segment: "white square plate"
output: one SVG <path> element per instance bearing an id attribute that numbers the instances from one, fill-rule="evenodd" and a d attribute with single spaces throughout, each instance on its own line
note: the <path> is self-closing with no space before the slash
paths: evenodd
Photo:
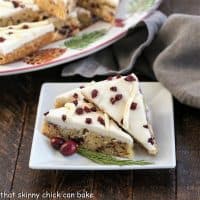
<path id="1" fill-rule="evenodd" d="M 31 154 L 29 163 L 29 167 L 33 169 L 45 169 L 68 170 L 117 170 L 146 169 L 150 169 L 173 168 L 176 166 L 175 145 L 174 129 L 173 108 L 173 104 L 172 97 L 168 90 L 164 88 L 161 84 L 156 82 L 152 83 L 148 82 L 143 82 L 141 85 L 145 98 L 151 112 L 151 118 L 153 127 L 156 137 L 159 149 L 159 153 L 155 156 L 151 156 L 146 153 L 139 145 L 136 145 L 135 154 L 134 160 L 145 160 L 153 162 L 153 165 L 138 166 L 132 165 L 126 166 L 104 165 L 99 165 L 77 154 L 67 157 L 62 156 L 59 152 L 55 151 L 49 144 L 49 139 L 42 135 L 40 131 L 41 129 L 43 118 L 43 114 L 53 107 L 54 102 L 56 96 L 62 93 L 78 87 L 84 84 L 80 83 L 47 83 L 42 86 L 38 109 L 37 114 L 36 122 L 33 139 Z"/>

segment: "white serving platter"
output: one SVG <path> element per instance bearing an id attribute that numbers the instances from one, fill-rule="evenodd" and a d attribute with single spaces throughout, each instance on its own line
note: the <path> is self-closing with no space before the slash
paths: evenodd
<path id="1" fill-rule="evenodd" d="M 100 31 L 104 29 L 107 30 L 103 36 L 86 47 L 79 49 L 74 49 L 65 47 L 64 42 L 67 40 L 62 40 L 51 44 L 43 48 L 45 49 L 60 48 L 66 48 L 65 53 L 60 56 L 53 59 L 47 62 L 47 61 L 41 64 L 33 64 L 35 65 L 28 64 L 22 60 L 8 64 L 0 65 L 0 76 L 10 75 L 23 73 L 30 72 L 57 66 L 61 64 L 67 63 L 81 58 L 87 56 L 100 50 L 114 43 L 124 37 L 127 33 L 129 29 L 135 26 L 146 17 L 147 17 L 157 9 L 162 1 L 163 0 L 122 0 L 119 6 L 116 18 L 116 24 L 111 26 L 110 24 L 100 21 L 92 25 L 86 29 L 82 31 L 79 35 L 91 33 L 96 31 Z M 71 40 L 72 38 L 66 39 Z"/>

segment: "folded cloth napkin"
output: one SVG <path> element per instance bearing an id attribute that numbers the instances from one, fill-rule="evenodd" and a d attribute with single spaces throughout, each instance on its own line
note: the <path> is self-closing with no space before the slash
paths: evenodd
<path id="1" fill-rule="evenodd" d="M 126 38 L 122 39 L 111 47 L 108 48 L 85 59 L 69 64 L 63 71 L 63 75 L 66 76 L 77 74 L 87 77 L 91 77 L 97 75 L 106 75 L 114 73 L 120 73 L 124 74 L 133 71 L 139 71 L 153 80 L 154 77 L 170 90 L 173 95 L 181 102 L 194 107 L 200 108 L 200 39 L 200 16 L 185 15 L 177 14 L 172 15 L 165 21 L 166 17 L 159 12 L 156 12 L 150 17 L 146 19 L 135 28 L 129 32 Z M 145 59 L 146 63 L 143 62 Z"/>

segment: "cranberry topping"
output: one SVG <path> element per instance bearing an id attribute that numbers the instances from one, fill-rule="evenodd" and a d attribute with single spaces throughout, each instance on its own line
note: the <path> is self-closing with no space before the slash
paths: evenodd
<path id="1" fill-rule="evenodd" d="M 73 101 L 73 102 L 76 107 L 78 105 L 78 101 L 76 100 Z"/>
<path id="2" fill-rule="evenodd" d="M 121 75 L 119 73 L 116 77 L 117 79 L 121 78 Z"/>
<path id="3" fill-rule="evenodd" d="M 43 116 L 47 116 L 49 113 L 49 112 L 47 112 L 43 114 L 45 115 Z"/>
<path id="4" fill-rule="evenodd" d="M 65 143 L 65 140 L 63 138 L 57 137 L 53 137 L 53 139 L 52 137 L 50 141 L 51 143 L 51 144 L 54 149 L 59 150 L 61 146 Z"/>
<path id="5" fill-rule="evenodd" d="M 136 81 L 136 79 L 131 75 L 129 75 L 124 79 L 129 82 Z"/>
<path id="6" fill-rule="evenodd" d="M 114 86 L 110 88 L 111 91 L 116 92 L 117 91 L 117 87 L 115 86 Z"/>
<path id="7" fill-rule="evenodd" d="M 64 156 L 68 156 L 74 154 L 77 150 L 78 144 L 75 142 L 71 140 L 70 140 L 66 142 L 61 146 L 60 151 Z"/>
<path id="8" fill-rule="evenodd" d="M 111 104 L 115 104 L 116 101 L 115 98 L 111 97 L 110 100 Z"/>
<path id="9" fill-rule="evenodd" d="M 148 125 L 144 125 L 143 127 L 147 129 L 148 129 Z"/>
<path id="10" fill-rule="evenodd" d="M 115 97 L 115 101 L 120 101 L 123 97 L 123 95 L 121 94 L 117 94 Z"/>
<path id="11" fill-rule="evenodd" d="M 79 107 L 79 108 L 76 109 L 76 113 L 79 115 L 82 115 L 84 111 L 83 109 Z"/>
<path id="12" fill-rule="evenodd" d="M 4 42 L 6 39 L 2 37 L 0 37 L 0 42 Z"/>
<path id="13" fill-rule="evenodd" d="M 104 126 L 105 126 L 105 120 L 103 118 L 99 116 L 97 120 L 98 120 L 98 122 Z"/>
<path id="14" fill-rule="evenodd" d="M 91 98 L 96 98 L 98 94 L 98 90 L 94 89 L 95 90 L 92 90 L 91 96 L 93 97 Z"/>
<path id="15" fill-rule="evenodd" d="M 67 117 L 66 115 L 62 115 L 62 120 L 65 121 L 66 121 Z"/>
<path id="16" fill-rule="evenodd" d="M 90 118 L 86 118 L 85 121 L 85 123 L 90 124 L 92 123 L 92 119 Z"/>
<path id="17" fill-rule="evenodd" d="M 154 145 L 154 139 L 153 138 L 149 138 L 148 141 L 148 143 L 152 143 L 150 144 Z"/>
<path id="18" fill-rule="evenodd" d="M 131 110 L 135 110 L 137 107 L 137 103 L 133 102 L 132 103 L 130 107 Z"/>
<path id="19" fill-rule="evenodd" d="M 96 112 L 97 110 L 97 108 L 96 107 L 92 107 L 90 110 L 93 112 Z"/>
<path id="20" fill-rule="evenodd" d="M 75 94 L 74 92 L 73 97 L 77 99 L 78 98 L 78 94 L 76 92 Z"/>
<path id="21" fill-rule="evenodd" d="M 91 109 L 89 107 L 85 106 L 84 105 L 84 110 L 86 113 L 90 113 L 91 111 Z"/>

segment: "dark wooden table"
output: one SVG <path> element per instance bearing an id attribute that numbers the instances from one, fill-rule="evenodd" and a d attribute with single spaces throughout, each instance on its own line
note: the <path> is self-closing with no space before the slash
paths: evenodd
<path id="1" fill-rule="evenodd" d="M 176 199 L 185 200 L 196 200 L 200 199 L 200 110 L 191 108 L 183 105 L 175 101 L 175 121 L 176 143 L 177 167 L 172 170 L 156 170 L 134 171 L 104 171 L 100 172 L 96 171 L 78 171 L 74 172 L 70 171 L 41 171 L 29 169 L 28 165 L 30 153 L 37 106 L 40 89 L 43 82 L 50 82 L 57 81 L 61 82 L 72 81 L 87 81 L 79 77 L 71 78 L 60 78 L 61 67 L 52 69 L 23 75 L 4 77 L 0 77 L 0 173 L 0 195 L 4 192 L 13 192 L 16 194 L 22 191 L 41 194 L 46 191 L 51 192 L 65 192 L 69 193 L 78 192 L 89 192 L 93 194 L 93 199 L 114 200 L 127 200 L 131 199 L 138 200 L 153 200 L 157 199 L 162 200 Z M 163 7 L 169 14 L 172 1 L 168 1 Z M 18 198 L 9 198 L 13 200 Z M 45 198 L 49 200 L 54 198 Z"/>

